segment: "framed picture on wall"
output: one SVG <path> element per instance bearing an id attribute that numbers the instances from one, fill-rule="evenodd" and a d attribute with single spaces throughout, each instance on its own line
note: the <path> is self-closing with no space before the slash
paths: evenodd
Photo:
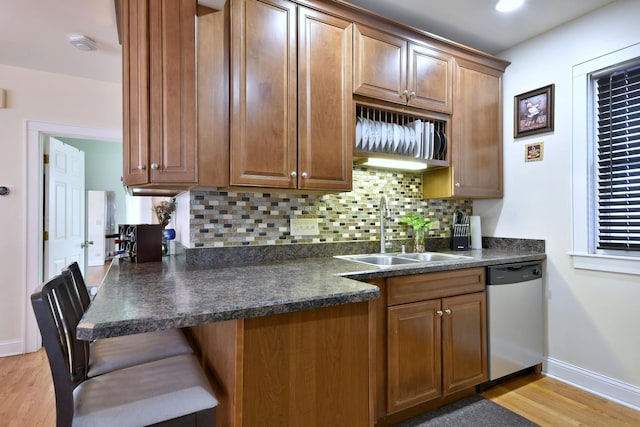
<path id="1" fill-rule="evenodd" d="M 544 142 L 535 142 L 537 143 L 526 144 L 525 149 L 525 162 L 538 161 L 542 161 L 544 157 Z"/>
<path id="2" fill-rule="evenodd" d="M 514 103 L 514 138 L 518 138 L 530 135 L 546 132 L 553 131 L 554 127 L 554 83 L 547 86 L 537 89 L 515 96 Z"/>

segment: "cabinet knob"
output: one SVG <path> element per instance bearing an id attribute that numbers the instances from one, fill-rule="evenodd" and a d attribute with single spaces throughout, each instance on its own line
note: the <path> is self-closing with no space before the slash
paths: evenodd
<path id="1" fill-rule="evenodd" d="M 297 173 L 296 171 L 292 171 L 290 175 L 292 178 L 296 178 L 297 177 Z"/>
<path id="2" fill-rule="evenodd" d="M 442 316 L 443 315 L 443 311 L 441 310 L 437 310 L 436 313 L 438 316 Z"/>
<path id="3" fill-rule="evenodd" d="M 446 309 L 445 312 L 448 316 L 449 315 L 451 314 L 451 310 L 450 309 Z"/>
<path id="4" fill-rule="evenodd" d="M 304 171 L 301 175 L 301 176 L 303 179 L 307 179 L 308 178 L 308 174 L 305 172 Z"/>
<path id="5" fill-rule="evenodd" d="M 458 182 L 456 182 L 455 185 L 455 187 L 459 187 L 462 185 Z"/>
<path id="6" fill-rule="evenodd" d="M 416 95 L 415 91 L 412 91 L 409 96 L 411 98 L 409 99 L 414 99 Z"/>
<path id="7" fill-rule="evenodd" d="M 152 163 L 151 165 L 151 169 L 153 170 L 157 170 L 159 166 L 157 163 Z"/>
<path id="8" fill-rule="evenodd" d="M 146 169 L 146 166 L 144 165 L 139 165 L 137 169 L 141 171 Z"/>
<path id="9" fill-rule="evenodd" d="M 403 97 L 406 99 L 408 99 L 409 92 L 407 92 L 409 91 L 405 89 L 402 94 L 402 98 Z"/>

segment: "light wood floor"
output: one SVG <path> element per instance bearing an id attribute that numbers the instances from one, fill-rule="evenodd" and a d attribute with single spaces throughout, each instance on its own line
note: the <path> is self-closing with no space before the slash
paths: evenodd
<path id="1" fill-rule="evenodd" d="M 618 404 L 545 376 L 529 375 L 518 377 L 484 391 L 483 396 L 542 426 L 557 427 L 565 426 L 616 427 L 640 426 L 640 412 Z"/>
<path id="2" fill-rule="evenodd" d="M 111 264 L 111 261 L 107 261 L 103 266 L 99 266 L 87 267 L 86 278 L 86 286 L 97 286 L 101 284 L 103 279 L 107 272 Z"/>
<path id="3" fill-rule="evenodd" d="M 595 427 L 640 426 L 640 413 L 550 378 L 531 374 L 513 379 L 484 391 L 484 396 L 542 426 L 556 427 L 567 426 L 591 426 Z M 50 427 L 55 426 L 55 399 L 49 367 L 44 350 L 29 354 L 0 358 L 0 427 L 23 427 L 27 426 Z"/>

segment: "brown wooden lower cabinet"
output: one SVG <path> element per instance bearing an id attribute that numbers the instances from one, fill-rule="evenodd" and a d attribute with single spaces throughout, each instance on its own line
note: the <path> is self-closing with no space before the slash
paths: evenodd
<path id="1" fill-rule="evenodd" d="M 374 365 L 372 373 L 374 412 L 377 426 L 391 425 L 474 392 L 474 387 L 487 380 L 487 354 L 485 276 L 485 268 L 470 269 L 395 277 L 371 282 L 381 288 L 381 298 L 374 302 L 372 325 L 372 346 Z"/>
<path id="2" fill-rule="evenodd" d="M 226 427 L 283 426 L 387 426 L 475 393 L 475 386 L 487 380 L 485 268 L 468 269 L 375 279 L 368 282 L 380 287 L 380 298 L 374 301 L 336 306 L 254 318 L 204 324 L 190 328 L 189 332 L 200 353 L 203 366 L 214 383 L 220 404 L 217 411 L 217 425 Z"/>
<path id="3" fill-rule="evenodd" d="M 442 312 L 440 300 L 432 300 L 400 305 L 388 308 L 388 405 L 387 412 L 392 413 L 405 409 L 438 397 L 442 394 L 441 354 L 441 322 L 437 312 Z"/>
<path id="4" fill-rule="evenodd" d="M 485 292 L 463 295 L 443 299 L 442 303 L 444 314 L 442 319 L 443 393 L 445 395 L 482 383 L 488 379 L 486 312 L 486 297 Z"/>
<path id="5" fill-rule="evenodd" d="M 201 353 L 202 365 L 215 383 L 220 404 L 217 411 L 217 426 L 251 427 L 258 426 L 343 426 L 347 427 L 371 425 L 369 394 L 369 303 L 363 302 L 261 317 L 205 324 L 190 328 L 190 334 Z"/>

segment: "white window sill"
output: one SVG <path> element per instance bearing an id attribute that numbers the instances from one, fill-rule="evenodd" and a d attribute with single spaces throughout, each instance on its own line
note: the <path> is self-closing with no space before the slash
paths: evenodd
<path id="1" fill-rule="evenodd" d="M 636 275 L 640 275 L 640 258 L 593 254 L 573 253 L 571 255 L 573 259 L 573 267 L 577 269 L 583 269 Z"/>

